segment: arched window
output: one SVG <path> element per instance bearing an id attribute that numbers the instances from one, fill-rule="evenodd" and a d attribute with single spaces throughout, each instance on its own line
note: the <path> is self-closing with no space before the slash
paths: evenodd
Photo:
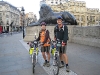
<path id="1" fill-rule="evenodd" d="M 7 19 L 7 25 L 9 25 L 9 21 Z"/>

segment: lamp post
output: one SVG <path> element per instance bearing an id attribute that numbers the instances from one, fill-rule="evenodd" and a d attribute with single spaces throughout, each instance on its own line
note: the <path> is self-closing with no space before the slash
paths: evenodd
<path id="1" fill-rule="evenodd" d="M 11 36 L 12 34 L 12 25 L 14 21 L 12 21 L 10 25 L 11 27 Z"/>
<path id="2" fill-rule="evenodd" d="M 22 20 L 23 24 L 22 22 L 23 26 L 23 39 L 25 37 L 24 28 L 24 14 L 25 16 L 24 12 L 24 10 L 25 12 L 24 7 L 22 7 L 21 12 L 22 17 L 23 21 Z"/>

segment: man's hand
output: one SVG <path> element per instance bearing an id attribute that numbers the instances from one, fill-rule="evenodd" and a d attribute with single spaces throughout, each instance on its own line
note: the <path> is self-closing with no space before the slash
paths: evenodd
<path id="1" fill-rule="evenodd" d="M 65 46 L 67 44 L 63 42 L 62 41 L 62 46 Z"/>
<path id="2" fill-rule="evenodd" d="M 44 44 L 41 42 L 41 46 L 42 48 Z"/>
<path id="3" fill-rule="evenodd" d="M 54 41 L 56 41 L 56 37 L 54 37 Z"/>

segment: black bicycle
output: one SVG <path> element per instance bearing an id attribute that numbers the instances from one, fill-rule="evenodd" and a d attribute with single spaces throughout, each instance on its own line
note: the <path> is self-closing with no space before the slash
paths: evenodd
<path id="1" fill-rule="evenodd" d="M 32 56 L 33 69 L 33 74 L 35 71 L 35 66 L 37 62 L 38 49 L 38 43 L 35 39 L 33 43 L 34 45 L 34 50 Z"/>
<path id="2" fill-rule="evenodd" d="M 38 49 L 38 41 L 34 40 L 34 41 L 30 43 L 29 55 L 30 54 L 31 55 L 33 68 L 33 70 L 32 68 L 34 74 L 35 70 L 35 66 L 37 62 Z M 36 39 L 36 38 L 35 37 L 35 39 Z"/>
<path id="3" fill-rule="evenodd" d="M 60 62 L 59 53 L 59 49 L 57 48 L 61 47 L 61 42 L 58 38 L 57 41 L 52 41 L 52 42 L 54 46 L 52 53 L 53 55 L 53 73 L 54 75 L 58 75 L 59 73 L 59 66 Z"/>

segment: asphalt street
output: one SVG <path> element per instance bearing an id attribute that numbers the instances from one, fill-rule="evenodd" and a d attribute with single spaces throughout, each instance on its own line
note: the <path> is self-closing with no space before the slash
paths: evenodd
<path id="1" fill-rule="evenodd" d="M 27 50 L 28 50 L 28 45 L 27 47 L 26 42 L 24 42 L 22 37 L 22 33 L 13 33 L 13 35 L 6 34 L 2 34 L 2 36 L 0 33 L 0 75 L 33 75 L 32 70 L 32 65 L 30 57 Z M 64 69 L 66 68 L 60 69 L 60 74 L 58 75 L 100 75 L 100 48 L 96 47 L 94 47 L 83 45 L 78 44 L 74 43 L 68 43 L 67 52 L 66 52 L 68 56 L 69 64 L 69 65 L 71 72 L 69 73 L 65 73 Z M 36 66 L 36 71 L 34 75 L 51 75 L 52 66 L 48 67 L 44 67 L 42 66 L 43 62 L 43 58 L 41 56 L 41 52 L 38 57 L 39 59 L 37 60 L 39 60 Z M 50 61 L 52 62 L 52 60 Z M 52 63 L 50 64 L 52 65 Z"/>

